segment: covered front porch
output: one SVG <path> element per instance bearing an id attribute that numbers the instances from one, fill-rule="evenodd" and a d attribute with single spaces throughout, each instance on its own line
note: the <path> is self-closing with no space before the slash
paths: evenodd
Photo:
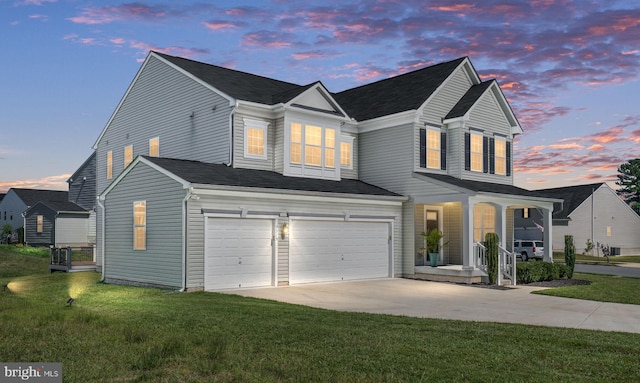
<path id="1" fill-rule="evenodd" d="M 552 224 L 553 202 L 559 202 L 553 199 L 537 196 L 532 192 L 510 186 L 511 191 L 521 191 L 521 194 L 510 194 L 490 191 L 468 190 L 459 188 L 453 193 L 437 195 L 428 195 L 412 196 L 411 207 L 406 210 L 412 222 L 407 222 L 413 229 L 413 236 L 407 241 L 409 249 L 414 255 L 413 264 L 407 267 L 410 271 L 408 277 L 439 281 L 446 281 L 462 283 L 477 283 L 483 281 L 486 276 L 482 257 L 478 255 L 487 233 L 494 232 L 498 235 L 500 247 L 505 256 L 510 256 L 513 251 L 514 233 L 514 214 L 525 209 L 536 209 L 542 213 L 543 217 L 541 232 L 544 244 L 544 261 L 552 262 Z M 437 267 L 430 266 L 429 256 L 422 251 L 425 245 L 422 233 L 437 229 L 443 233 Z"/>

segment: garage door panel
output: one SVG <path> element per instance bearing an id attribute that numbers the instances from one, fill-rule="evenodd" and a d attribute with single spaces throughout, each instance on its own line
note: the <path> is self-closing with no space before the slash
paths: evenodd
<path id="1" fill-rule="evenodd" d="M 273 266 L 273 257 L 271 244 L 272 236 L 272 221 L 263 219 L 247 219 L 215 218 L 209 217 L 207 222 L 206 237 L 205 266 L 205 289 L 209 290 L 231 288 L 267 286 L 272 284 Z"/>
<path id="2" fill-rule="evenodd" d="M 388 223 L 372 222 L 305 221 L 300 220 L 293 223 L 291 227 L 290 283 L 299 283 L 358 279 L 369 278 L 388 277 L 390 260 L 388 243 L 389 227 Z"/>

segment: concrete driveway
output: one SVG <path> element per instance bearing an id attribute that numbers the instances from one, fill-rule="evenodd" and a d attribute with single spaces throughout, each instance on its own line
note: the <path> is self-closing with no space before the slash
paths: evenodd
<path id="1" fill-rule="evenodd" d="M 537 295 L 530 292 L 543 288 L 537 287 L 518 286 L 504 290 L 493 289 L 446 283 L 421 281 L 398 278 L 347 282 L 308 284 L 291 286 L 234 290 L 227 293 L 333 310 L 398 315 L 417 317 L 477 321 L 512 323 L 625 332 L 640 333 L 640 305 L 634 305 L 599 302 Z"/>

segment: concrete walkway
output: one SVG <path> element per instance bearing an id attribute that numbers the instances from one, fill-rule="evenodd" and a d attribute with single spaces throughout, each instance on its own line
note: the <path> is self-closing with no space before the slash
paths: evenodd
<path id="1" fill-rule="evenodd" d="M 640 305 L 617 304 L 538 295 L 530 292 L 543 288 L 539 287 L 518 286 L 503 290 L 444 283 L 421 281 L 398 278 L 362 281 L 310 284 L 281 287 L 233 290 L 226 293 L 250 297 L 261 298 L 331 310 L 400 315 L 416 317 L 527 324 L 534 325 L 640 333 Z"/>

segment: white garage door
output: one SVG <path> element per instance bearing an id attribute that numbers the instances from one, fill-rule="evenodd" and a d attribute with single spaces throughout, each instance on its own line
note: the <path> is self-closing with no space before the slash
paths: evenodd
<path id="1" fill-rule="evenodd" d="M 205 290 L 267 286 L 272 284 L 273 267 L 272 244 L 272 221 L 264 219 L 249 219 L 215 218 L 209 217 L 206 225 L 205 254 L 205 274 L 204 278 Z"/>
<path id="2" fill-rule="evenodd" d="M 389 277 L 390 273 L 389 268 L 390 261 L 389 250 L 389 224 L 376 222 L 353 222 L 297 220 L 291 223 L 290 236 L 290 283 L 299 283 L 348 280 L 372 278 Z"/>

